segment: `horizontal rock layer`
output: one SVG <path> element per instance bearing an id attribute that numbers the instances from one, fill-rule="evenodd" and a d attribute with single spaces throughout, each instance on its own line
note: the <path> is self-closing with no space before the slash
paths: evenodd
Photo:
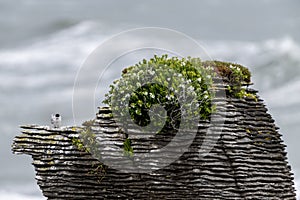
<path id="1" fill-rule="evenodd" d="M 15 138 L 12 149 L 14 153 L 31 155 L 36 172 L 36 179 L 44 195 L 49 199 L 113 199 L 117 198 L 128 199 L 237 199 L 295 199 L 295 191 L 290 167 L 287 162 L 285 147 L 273 119 L 268 113 L 263 101 L 253 99 L 217 98 L 215 102 L 218 108 L 213 117 L 215 121 L 213 125 L 208 121 L 199 121 L 197 134 L 188 148 L 180 157 L 170 164 L 161 169 L 160 165 L 168 160 L 162 156 L 145 163 L 139 163 L 137 157 L 141 154 L 150 154 L 168 144 L 177 133 L 171 133 L 167 135 L 155 135 L 149 138 L 131 137 L 131 145 L 134 151 L 133 156 L 124 161 L 124 154 L 114 153 L 117 151 L 122 152 L 124 140 L 124 135 L 112 117 L 111 109 L 104 107 L 100 107 L 96 117 L 92 122 L 91 130 L 100 148 L 101 160 L 95 159 L 95 155 L 81 149 L 73 143 L 80 138 L 83 127 L 65 127 L 58 129 L 52 129 L 46 126 L 29 125 L 21 127 L 23 133 Z M 130 171 L 128 164 L 130 160 L 137 163 L 140 171 Z M 117 166 L 107 164 L 106 157 L 116 160 Z M 180 153 L 180 145 L 185 146 L 184 139 L 174 151 Z M 200 152 L 206 149 L 210 151 L 204 158 Z M 143 169 L 152 169 L 148 172 L 143 174 Z M 139 132 L 129 127 L 129 132 Z M 255 95 L 256 91 L 248 89 Z"/>

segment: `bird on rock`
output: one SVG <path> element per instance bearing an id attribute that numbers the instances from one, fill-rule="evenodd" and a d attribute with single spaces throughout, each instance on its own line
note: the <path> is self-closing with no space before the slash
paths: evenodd
<path id="1" fill-rule="evenodd" d="M 62 119 L 60 114 L 52 114 L 51 117 L 51 123 L 54 129 L 55 128 L 60 128 L 61 124 L 61 121 Z"/>

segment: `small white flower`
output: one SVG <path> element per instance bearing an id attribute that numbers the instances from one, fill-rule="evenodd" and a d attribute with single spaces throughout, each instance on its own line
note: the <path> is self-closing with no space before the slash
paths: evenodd
<path id="1" fill-rule="evenodd" d="M 155 73 L 155 71 L 149 70 L 149 73 L 152 75 L 156 74 Z"/>
<path id="2" fill-rule="evenodd" d="M 188 91 L 193 91 L 194 89 L 194 87 L 193 86 L 189 86 L 188 89 Z"/>

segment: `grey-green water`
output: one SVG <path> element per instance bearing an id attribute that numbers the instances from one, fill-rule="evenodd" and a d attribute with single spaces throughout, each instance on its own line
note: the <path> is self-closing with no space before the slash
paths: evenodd
<path id="1" fill-rule="evenodd" d="M 300 1 L 290 0 L 285 1 L 275 0 L 240 1 L 236 0 L 223 1 L 219 0 L 165 1 L 115 1 L 61 1 L 19 0 L 15 1 L 1 0 L 0 5 L 0 103 L 1 107 L 0 118 L 0 130 L 1 134 L 0 147 L 1 168 L 0 173 L 0 199 L 43 199 L 34 179 L 34 171 L 29 157 L 12 155 L 10 148 L 13 138 L 20 133 L 17 125 L 31 123 L 50 124 L 50 115 L 54 112 L 60 112 L 63 116 L 64 125 L 73 123 L 72 110 L 72 98 L 73 84 L 78 70 L 89 54 L 102 42 L 113 35 L 130 28 L 138 28 L 148 26 L 168 28 L 182 32 L 192 37 L 202 44 L 212 58 L 241 63 L 249 67 L 253 73 L 254 88 L 259 89 L 262 98 L 266 100 L 267 105 L 282 133 L 287 147 L 289 160 L 295 174 L 296 180 L 300 180 L 300 162 L 298 158 L 299 144 L 298 126 L 300 121 L 300 17 L 299 9 Z M 99 105 L 104 93 L 99 91 Z M 103 85 L 102 89 L 108 88 L 108 85 Z M 89 112 L 85 116 L 93 116 Z"/>

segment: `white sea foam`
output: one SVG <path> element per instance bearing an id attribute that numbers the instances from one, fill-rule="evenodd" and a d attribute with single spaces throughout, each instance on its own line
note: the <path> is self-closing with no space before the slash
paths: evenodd
<path id="1" fill-rule="evenodd" d="M 60 98 L 70 98 L 76 74 L 82 64 L 92 51 L 96 48 L 107 38 L 111 36 L 101 30 L 99 24 L 89 21 L 85 21 L 78 24 L 59 31 L 55 33 L 37 39 L 26 46 L 22 46 L 11 49 L 0 50 L 0 79 L 2 82 L 0 86 L 0 90 L 5 92 L 26 90 L 37 91 L 45 97 L 53 96 L 48 101 L 52 101 L 55 96 L 60 96 Z M 300 83 L 299 79 L 300 75 L 300 46 L 291 37 L 287 36 L 286 37 L 258 42 L 236 41 L 206 41 L 204 47 L 212 59 L 236 62 L 248 66 L 253 74 L 254 87 L 258 89 L 261 95 L 272 108 L 282 108 L 288 106 L 299 105 L 300 99 Z M 133 37 L 117 45 L 127 45 L 131 42 L 139 42 L 137 37 Z M 105 84 L 110 84 L 113 80 L 111 75 L 105 73 Z M 95 76 L 100 76 L 97 74 L 89 73 L 83 82 L 88 82 Z M 119 74 L 120 68 L 116 68 L 112 73 Z M 289 96 L 284 103 L 280 100 L 285 96 Z M 67 95 L 59 95 L 58 92 L 63 90 Z M 123 63 L 129 63 L 130 58 L 129 56 L 127 60 L 122 60 Z M 101 85 L 101 90 L 108 87 L 108 85 Z M 293 112 L 297 117 L 300 113 Z M 199 42 L 204 43 L 199 38 Z M 112 48 L 119 48 L 115 46 Z"/>
<path id="2" fill-rule="evenodd" d="M 289 36 L 284 37 L 275 39 L 270 39 L 263 41 L 259 42 L 257 41 L 253 42 L 247 41 L 206 41 L 205 47 L 210 55 L 214 58 L 218 58 L 223 59 L 233 58 L 237 57 L 239 61 L 243 61 L 247 62 L 251 61 L 254 62 L 262 62 L 264 61 L 256 58 L 262 58 L 266 59 L 275 56 L 280 56 L 288 54 L 290 56 L 294 59 L 300 60 L 299 56 L 300 50 L 299 44 L 297 44 L 295 40 Z"/>
<path id="3" fill-rule="evenodd" d="M 42 67 L 50 67 L 55 68 L 62 65 L 66 67 L 74 66 L 78 66 L 82 61 L 96 46 L 100 42 L 105 38 L 99 34 L 95 34 L 95 24 L 91 22 L 87 21 L 88 22 L 83 22 L 72 27 L 44 37 L 45 38 L 40 38 L 30 44 L 12 49 L 6 49 L 0 51 L 0 64 L 2 69 L 5 68 L 11 69 L 14 68 L 19 70 L 25 67 L 27 71 L 28 70 L 35 70 Z"/>
<path id="4" fill-rule="evenodd" d="M 15 183 L 11 182 L 10 184 L 6 185 L 1 185 L 0 194 L 0 199 L 3 200 L 44 200 L 45 198 L 42 194 L 39 188 L 35 182 L 33 182 L 29 181 L 29 182 L 22 181 L 21 180 L 22 184 L 19 182 Z"/>
<path id="5" fill-rule="evenodd" d="M 297 198 L 295 199 L 300 200 L 300 181 L 298 180 L 295 181 L 296 194 Z"/>
<path id="6" fill-rule="evenodd" d="M 272 107 L 289 106 L 287 105 L 299 104 L 300 96 L 300 47 L 291 37 L 283 37 L 285 38 L 271 39 L 266 41 L 258 42 L 225 41 L 215 41 L 207 43 L 207 50 L 213 59 L 218 59 L 242 64 L 250 68 L 253 75 L 253 81 L 256 87 L 267 101 Z M 289 98 L 285 100 L 284 105 L 281 99 L 289 95 Z"/>
<path id="7" fill-rule="evenodd" d="M 41 38 L 26 46 L 17 47 L 13 49 L 0 50 L 0 62 L 1 80 L 5 80 L 1 86 L 7 88 L 13 87 L 20 83 L 24 87 L 44 87 L 54 81 L 60 80 L 72 82 L 77 71 L 91 52 L 109 36 L 103 34 L 95 22 L 85 21 L 74 26 Z M 300 47 L 293 39 L 287 36 L 287 37 L 259 42 L 229 41 L 206 41 L 205 47 L 209 55 L 214 59 L 236 62 L 243 64 L 249 67 L 253 73 L 255 82 L 259 87 L 260 91 L 269 89 L 277 85 L 282 85 L 282 83 L 290 80 L 292 76 L 296 78 L 300 73 L 300 69 L 294 68 L 295 64 L 300 64 Z M 130 38 L 121 46 L 131 42 L 137 42 L 137 38 Z M 63 74 L 64 79 L 60 78 Z M 297 88 L 300 86 L 293 86 Z"/>
<path id="8" fill-rule="evenodd" d="M 290 105 L 299 104 L 300 96 L 300 79 L 292 82 L 284 83 L 279 88 L 275 88 L 268 91 L 264 93 L 264 97 L 268 99 L 268 103 L 272 105 L 272 106 L 281 107 L 285 107 L 288 105 Z M 282 97 L 286 97 L 288 96 L 290 98 L 286 98 L 284 102 L 280 101 L 281 98 L 282 100 Z"/>
<path id="9" fill-rule="evenodd" d="M 43 200 L 47 199 L 43 197 L 35 197 L 37 196 L 23 194 L 13 193 L 5 191 L 0 191 L 0 199 L 3 200 Z"/>
<path id="10" fill-rule="evenodd" d="M 30 44 L 9 49 L 0 49 L 0 91 L 8 94 L 13 91 L 17 98 L 12 99 L 12 95 L 1 95 L 0 99 L 0 103 L 7 102 L 14 102 L 14 104 L 7 104 L 2 113 L 14 113 L 17 105 L 22 105 L 21 111 L 23 116 L 31 116 L 39 113 L 39 115 L 47 114 L 54 101 L 61 106 L 54 107 L 64 109 L 60 112 L 65 112 L 71 106 L 66 104 L 71 102 L 72 94 L 73 84 L 77 71 L 90 53 L 107 38 L 112 36 L 102 32 L 97 24 L 87 21 L 46 36 L 37 39 Z M 294 124 L 299 123 L 300 113 L 294 106 L 299 108 L 300 96 L 300 46 L 289 36 L 282 38 L 274 39 L 258 42 L 234 41 L 205 41 L 205 48 L 212 59 L 228 61 L 239 63 L 249 67 L 253 75 L 254 87 L 259 90 L 261 95 L 266 101 L 270 109 L 284 109 L 288 108 L 288 112 L 280 111 L 281 114 L 275 117 Z M 35 199 L 36 197 L 19 193 L 11 193 L 7 191 L 0 191 L 0 199 Z M 118 45 L 125 45 L 130 42 L 137 42 L 137 38 L 130 38 L 124 43 Z M 297 159 L 297 152 L 288 152 L 291 158 Z M 33 107 L 32 102 L 35 97 L 40 100 Z M 105 83 L 109 84 L 113 81 L 108 79 Z M 90 78 L 88 75 L 86 81 L 88 82 Z M 109 85 L 100 87 L 108 88 Z M 83 98 L 86 94 L 82 91 Z M 33 94 L 27 94 L 30 90 Z M 292 166 L 293 169 L 300 166 Z M 284 104 L 281 102 L 284 97 Z M 5 131 L 5 126 L 1 128 Z M 300 196 L 298 188 L 298 198 Z M 0 113 L 0 118 L 3 117 Z"/>
<path id="11" fill-rule="evenodd" d="M 0 90 L 4 92 L 15 91 L 37 91 L 44 96 L 58 96 L 58 93 L 54 94 L 52 92 L 66 91 L 65 96 L 60 96 L 60 99 L 65 98 L 71 98 L 69 95 L 72 91 L 76 73 L 89 54 L 107 38 L 112 36 L 103 32 L 98 24 L 90 21 L 85 21 L 52 34 L 37 39 L 26 46 L 22 46 L 11 49 L 0 50 L 0 79 L 2 82 L 0 86 Z M 206 41 L 204 47 L 212 59 L 236 62 L 248 66 L 253 74 L 253 81 L 262 96 L 272 108 L 278 108 L 295 105 L 299 105 L 300 99 L 300 46 L 291 37 L 287 36 L 286 37 L 258 42 L 236 41 Z M 117 45 L 126 45 L 131 42 L 139 42 L 137 37 L 133 37 Z M 89 82 L 95 76 L 100 76 L 97 74 L 89 73 L 83 82 Z M 112 73 L 119 74 L 120 68 L 116 68 Z M 105 74 L 105 79 L 112 79 L 110 75 Z M 283 105 L 281 98 L 288 96 Z M 105 84 L 110 84 L 113 80 L 105 80 Z M 100 85 L 103 88 L 108 88 L 108 85 Z M 123 59 L 122 63 L 131 63 Z M 199 43 L 204 43 L 199 39 Z M 118 46 L 114 46 L 113 48 L 118 48 Z"/>

